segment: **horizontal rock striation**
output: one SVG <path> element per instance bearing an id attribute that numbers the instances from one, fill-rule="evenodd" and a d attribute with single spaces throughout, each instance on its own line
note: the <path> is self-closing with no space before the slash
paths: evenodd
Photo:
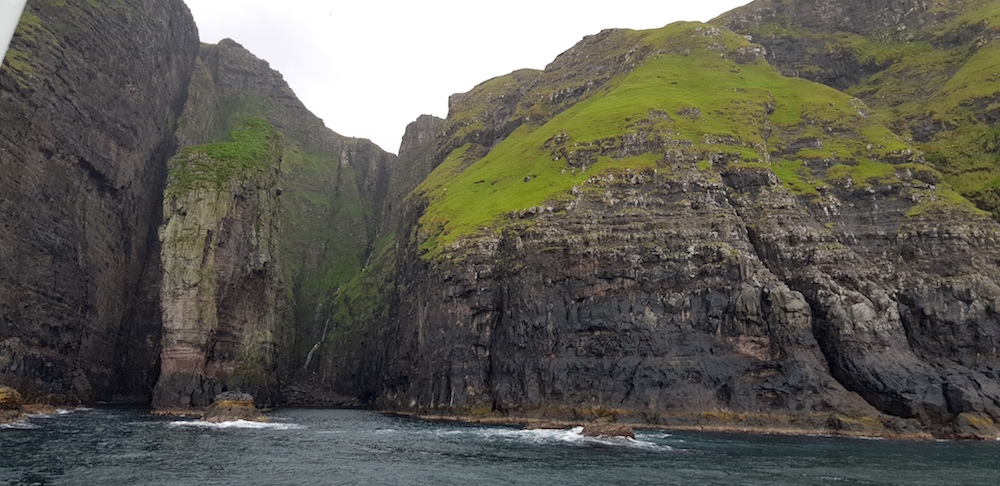
<path id="1" fill-rule="evenodd" d="M 163 330 L 160 377 L 154 390 L 153 407 L 167 409 L 206 406 L 224 390 L 240 390 L 254 394 L 261 403 L 270 404 L 276 401 L 274 332 L 280 318 L 284 293 L 280 263 L 277 183 L 283 148 L 280 134 L 262 119 L 249 119 L 230 135 L 229 142 L 190 147 L 172 160 L 163 211 L 164 224 L 160 231 L 162 267 L 161 302 Z"/>
<path id="2" fill-rule="evenodd" d="M 620 53 L 647 52 L 636 65 L 607 81 L 607 89 L 486 145 L 479 130 L 452 132 L 448 120 L 439 147 L 457 147 L 404 205 L 394 247 L 386 247 L 363 276 L 342 291 L 331 334 L 337 347 L 323 362 L 327 379 L 385 408 L 426 415 L 577 421 L 612 416 L 623 422 L 715 429 L 907 437 L 996 438 L 998 413 L 997 241 L 1000 225 L 946 187 L 912 147 L 880 126 L 864 103 L 820 86 L 782 78 L 763 64 L 763 51 L 720 29 L 693 24 L 633 35 Z M 452 114 L 493 113 L 479 102 L 500 92 L 523 92 L 522 101 L 549 88 L 536 73 L 520 89 L 511 78 L 453 99 Z M 584 171 L 580 181 L 542 202 L 519 209 L 493 194 L 525 197 L 540 179 L 553 186 Z M 471 190 L 480 204 L 511 210 L 461 226 L 454 224 L 480 207 L 454 205 Z M 683 76 L 688 62 L 719 69 L 702 73 L 701 85 L 713 83 L 723 100 L 711 101 Z M 627 112 L 636 92 L 650 93 L 637 117 Z M 502 153 L 507 150 L 544 158 L 532 167 Z M 752 78 L 769 86 L 764 93 L 745 80 Z M 717 131 L 738 119 L 729 136 Z M 728 71 L 734 84 L 712 77 Z M 612 101 L 619 112 L 598 111 Z M 664 43 L 650 48 L 641 38 Z"/>
<path id="3" fill-rule="evenodd" d="M 188 9 L 181 0 L 59 2 L 29 1 L 0 72 L 0 258 L 0 381 L 22 390 L 26 399 L 75 403 L 79 401 L 110 400 L 120 396 L 147 396 L 155 377 L 156 335 L 135 327 L 148 324 L 131 319 L 144 302 L 138 289 L 144 269 L 151 264 L 167 162 L 176 149 L 172 125 L 181 112 L 198 47 L 197 31 Z M 126 339 L 134 332 L 150 339 Z"/>

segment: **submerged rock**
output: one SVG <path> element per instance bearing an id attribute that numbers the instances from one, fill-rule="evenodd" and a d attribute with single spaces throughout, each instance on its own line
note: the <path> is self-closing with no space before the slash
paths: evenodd
<path id="1" fill-rule="evenodd" d="M 12 388 L 0 386 L 0 424 L 15 422 L 25 419 L 26 417 L 23 407 L 21 394 Z"/>
<path id="2" fill-rule="evenodd" d="M 227 392 L 217 395 L 215 402 L 207 408 L 201 418 L 202 421 L 213 423 L 237 421 L 242 420 L 256 422 L 267 422 L 268 418 L 261 412 L 255 408 L 253 398 L 250 394 L 238 392 Z"/>

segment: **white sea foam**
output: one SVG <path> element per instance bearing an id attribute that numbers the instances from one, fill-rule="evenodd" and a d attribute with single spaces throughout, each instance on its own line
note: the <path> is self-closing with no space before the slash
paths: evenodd
<path id="1" fill-rule="evenodd" d="M 198 421 L 178 421 L 170 422 L 170 426 L 175 427 L 189 427 L 213 429 L 257 429 L 280 430 L 294 430 L 303 428 L 299 424 L 264 422 L 255 422 L 242 420 L 214 423 Z"/>
<path id="2" fill-rule="evenodd" d="M 81 412 L 93 411 L 93 408 L 83 407 L 75 407 L 77 408 L 65 409 L 57 409 L 58 415 L 64 415 L 76 413 Z"/>
<path id="3" fill-rule="evenodd" d="M 624 437 L 589 437 L 582 434 L 583 427 L 577 427 L 570 429 L 545 429 L 523 430 L 499 429 L 484 429 L 479 434 L 487 439 L 495 437 L 503 439 L 520 441 L 539 444 L 545 444 L 558 443 L 576 445 L 597 445 L 633 448 L 654 451 L 671 451 L 672 447 L 655 443 L 642 437 L 635 439 Z"/>
<path id="4" fill-rule="evenodd" d="M 28 414 L 28 418 L 49 418 L 81 412 L 88 411 L 92 411 L 92 408 L 78 407 L 79 408 L 63 409 L 56 409 L 55 413 L 36 413 Z"/>
<path id="5" fill-rule="evenodd" d="M 637 438 L 646 439 L 666 439 L 671 438 L 674 434 L 663 432 L 658 433 L 637 433 L 636 436 Z"/>
<path id="6" fill-rule="evenodd" d="M 20 421 L 12 423 L 4 424 L 0 424 L 0 429 L 14 429 L 27 430 L 36 429 L 40 427 L 27 421 Z"/>

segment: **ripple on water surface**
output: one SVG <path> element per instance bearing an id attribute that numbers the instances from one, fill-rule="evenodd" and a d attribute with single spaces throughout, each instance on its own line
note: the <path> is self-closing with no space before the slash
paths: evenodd
<path id="1" fill-rule="evenodd" d="M 148 409 L 104 408 L 36 418 L 0 429 L 0 485 L 123 484 L 157 485 L 180 484 L 400 484 L 427 485 L 446 484 L 527 485 L 626 484 L 817 485 L 835 482 L 882 485 L 994 484 L 1000 453 L 999 443 L 912 443 L 809 437 L 764 437 L 639 430 L 635 439 L 584 437 L 580 428 L 556 430 L 524 430 L 514 427 L 471 425 L 422 421 L 355 410 L 279 410 L 271 414 L 271 423 L 235 422 L 212 424 L 150 417 Z"/>

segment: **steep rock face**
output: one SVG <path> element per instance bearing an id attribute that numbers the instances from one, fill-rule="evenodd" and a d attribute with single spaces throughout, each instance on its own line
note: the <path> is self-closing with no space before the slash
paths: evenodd
<path id="1" fill-rule="evenodd" d="M 262 404 L 276 403 L 274 332 L 279 320 L 284 290 L 281 280 L 277 184 L 282 152 L 281 136 L 264 119 L 248 119 L 232 135 L 229 142 L 190 147 L 172 160 L 164 204 L 164 224 L 160 232 L 162 266 L 161 303 L 163 328 L 160 378 L 153 393 L 154 408 L 204 407 L 227 388 L 254 393 Z"/>
<path id="2" fill-rule="evenodd" d="M 396 157 L 383 151 L 369 141 L 344 137 L 330 130 L 301 103 L 278 72 L 234 41 L 226 39 L 215 45 L 203 45 L 190 87 L 189 100 L 179 124 L 178 137 L 183 146 L 222 141 L 248 117 L 263 118 L 283 135 L 282 169 L 277 183 L 282 195 L 278 218 L 282 228 L 279 238 L 287 305 L 273 333 L 277 349 L 276 364 L 280 375 L 289 383 L 289 400 L 313 404 L 323 384 L 311 378 L 308 363 L 322 341 L 326 325 L 325 307 L 337 288 L 358 273 L 366 262 L 377 240 L 389 231 L 387 221 L 394 216 L 392 198 L 400 200 L 429 170 L 413 174 L 415 181 L 409 182 L 407 177 L 389 178 L 397 164 Z M 407 185 L 406 189 L 390 189 L 398 185 Z M 421 132 L 420 138 L 434 137 Z"/>
<path id="3" fill-rule="evenodd" d="M 848 0 L 825 2 L 802 0 L 790 2 L 759 0 L 712 21 L 750 36 L 768 50 L 767 60 L 786 74 L 814 80 L 850 92 L 884 115 L 895 131 L 913 139 L 932 165 L 943 173 L 945 181 L 982 208 L 1000 216 L 1000 127 L 1000 87 L 997 71 L 1000 53 L 1000 3 L 995 0 L 973 0 L 958 2 L 905 1 L 899 2 L 867 2 Z"/>
<path id="4" fill-rule="evenodd" d="M 441 135 L 445 120 L 429 115 L 423 115 L 407 126 L 399 150 L 399 157 L 389 173 L 389 193 L 385 202 L 381 225 L 384 233 L 395 231 L 398 225 L 400 208 L 406 196 L 422 182 L 433 170 L 436 165 L 437 139 Z"/>
<path id="5" fill-rule="evenodd" d="M 19 388 L 28 401 L 110 400 L 118 396 L 144 396 L 155 378 L 155 361 L 148 360 L 157 343 L 119 339 L 141 324 L 131 318 L 143 304 L 137 290 L 144 269 L 155 260 L 149 258 L 160 216 L 160 195 L 165 179 L 167 159 L 176 151 L 172 123 L 180 114 L 198 47 L 197 30 L 182 0 L 155 1 L 149 0 L 71 2 L 67 6 L 41 0 L 29 1 L 0 73 L 0 203 L 0 382 Z"/>
<path id="6" fill-rule="evenodd" d="M 585 94 L 496 140 L 483 144 L 481 130 L 448 131 L 439 144 L 451 152 L 404 204 L 395 246 L 387 246 L 370 268 L 343 292 L 331 335 L 339 352 L 324 363 L 327 377 L 388 408 L 419 413 L 579 419 L 611 415 L 634 421 L 686 426 L 894 436 L 995 437 L 998 406 L 997 224 L 947 187 L 908 141 L 891 133 L 862 101 L 813 83 L 781 77 L 764 62 L 765 49 L 722 29 L 696 24 L 677 24 L 657 31 L 608 33 L 597 57 L 577 50 L 583 72 L 604 72 L 599 65 L 647 53 L 598 84 L 608 88 Z M 499 78 L 453 100 L 452 115 L 485 120 L 497 107 L 477 101 L 551 91 L 542 72 L 521 81 Z"/>

